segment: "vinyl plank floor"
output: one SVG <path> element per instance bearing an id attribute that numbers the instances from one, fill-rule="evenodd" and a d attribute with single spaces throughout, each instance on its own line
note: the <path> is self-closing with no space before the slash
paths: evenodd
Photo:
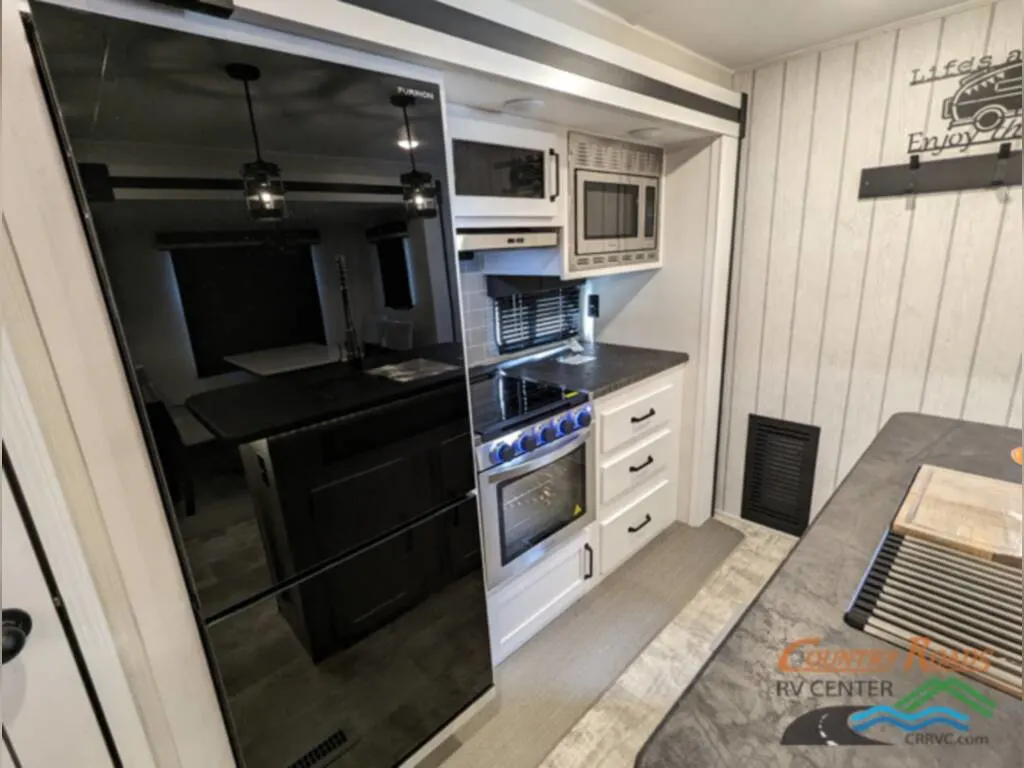
<path id="1" fill-rule="evenodd" d="M 675 618 L 671 620 L 541 762 L 539 768 L 633 768 L 636 757 L 644 743 L 741 616 L 796 542 L 796 538 L 737 518 L 720 517 L 715 521 L 742 532 L 744 538 Z"/>
<path id="2" fill-rule="evenodd" d="M 741 531 L 713 520 L 696 530 L 676 523 L 544 629 L 496 669 L 495 676 L 501 708 L 444 763 L 444 768 L 535 768 L 636 658 L 699 592 L 706 581 L 744 539 Z M 631 708 L 620 706 L 621 726 L 628 728 Z M 621 697 L 632 696 L 624 690 Z"/>

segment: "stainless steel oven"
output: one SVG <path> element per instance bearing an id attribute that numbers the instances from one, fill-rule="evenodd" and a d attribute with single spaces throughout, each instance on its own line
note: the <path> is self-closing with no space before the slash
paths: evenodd
<path id="1" fill-rule="evenodd" d="M 656 262 L 658 258 L 658 239 L 662 151 L 657 148 L 634 145 L 572 133 L 569 142 L 572 185 L 570 271 L 582 271 L 632 263 Z"/>
<path id="2" fill-rule="evenodd" d="M 591 431 L 591 405 L 587 404 L 503 436 L 478 447 L 477 460 L 484 548 L 484 562 L 488 587 L 493 588 L 505 581 L 524 572 L 545 555 L 596 519 L 587 470 Z"/>

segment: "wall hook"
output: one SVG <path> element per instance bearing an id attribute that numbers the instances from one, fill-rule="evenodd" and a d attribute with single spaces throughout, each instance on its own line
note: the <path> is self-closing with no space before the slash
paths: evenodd
<path id="1" fill-rule="evenodd" d="M 906 210 L 913 210 L 915 206 L 917 173 L 921 166 L 919 154 L 912 154 L 909 160 L 909 180 L 905 191 L 907 195 L 906 202 Z"/>
<path id="2" fill-rule="evenodd" d="M 1010 195 L 1006 183 L 1006 170 L 1009 159 L 1011 155 L 1011 144 L 1007 142 L 1000 144 L 996 159 L 994 175 L 991 184 L 999 189 L 998 194 L 1001 203 L 1006 204 L 1009 200 Z"/>

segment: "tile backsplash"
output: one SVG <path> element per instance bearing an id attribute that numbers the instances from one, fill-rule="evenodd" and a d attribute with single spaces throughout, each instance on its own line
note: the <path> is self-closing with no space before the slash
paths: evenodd
<path id="1" fill-rule="evenodd" d="M 499 357 L 495 340 L 493 300 L 486 293 L 486 279 L 478 259 L 459 261 L 462 303 L 464 316 L 463 321 L 467 350 L 467 361 L 470 366 L 478 365 L 492 361 Z"/>
<path id="2" fill-rule="evenodd" d="M 494 303 L 487 293 L 486 276 L 482 271 L 482 265 L 479 259 L 475 258 L 471 260 L 459 260 L 462 307 L 464 315 L 463 324 L 467 350 L 467 362 L 470 367 L 506 361 L 564 346 L 565 342 L 554 342 L 502 355 L 498 352 L 494 327 Z M 585 331 L 584 338 L 590 339 Z"/>

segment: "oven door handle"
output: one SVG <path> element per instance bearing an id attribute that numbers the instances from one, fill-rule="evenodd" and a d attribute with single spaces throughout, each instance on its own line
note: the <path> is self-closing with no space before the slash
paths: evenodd
<path id="1" fill-rule="evenodd" d="M 590 430 L 577 432 L 577 435 L 562 445 L 543 451 L 535 451 L 509 463 L 483 472 L 482 476 L 493 482 L 499 481 L 509 477 L 526 475 L 547 464 L 562 458 L 572 452 L 585 442 L 589 435 Z"/>

